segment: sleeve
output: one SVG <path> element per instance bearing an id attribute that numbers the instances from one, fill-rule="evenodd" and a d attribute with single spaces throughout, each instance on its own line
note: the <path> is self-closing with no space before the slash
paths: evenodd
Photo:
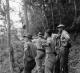
<path id="1" fill-rule="evenodd" d="M 66 38 L 64 39 L 68 40 L 70 39 L 70 36 L 68 32 L 66 31 L 65 30 L 62 34 L 62 39 Z"/>

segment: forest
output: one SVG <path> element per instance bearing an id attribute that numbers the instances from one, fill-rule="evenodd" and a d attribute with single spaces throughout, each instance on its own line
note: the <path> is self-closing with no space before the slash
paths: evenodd
<path id="1" fill-rule="evenodd" d="M 71 41 L 72 47 L 70 48 L 69 57 L 69 64 L 68 62 L 69 69 L 69 73 L 80 73 L 80 0 L 0 0 L 0 73 L 23 73 L 24 64 L 23 57 L 24 54 L 23 49 L 23 39 L 22 37 L 23 35 L 28 33 L 29 32 L 34 35 L 35 35 L 39 32 L 45 33 L 44 32 L 48 29 L 56 29 L 57 25 L 61 24 L 60 23 L 65 25 L 65 28 L 69 33 L 71 37 Z M 13 7 L 14 6 L 16 7 Z"/>
<path id="2" fill-rule="evenodd" d="M 33 33 L 37 33 L 38 31 L 36 30 L 38 29 L 38 30 L 43 32 L 45 30 L 49 28 L 52 29 L 56 29 L 56 26 L 61 23 L 65 25 L 66 30 L 71 33 L 78 33 L 79 31 L 79 27 L 80 29 L 79 25 L 79 21 L 80 17 L 79 18 L 80 13 L 79 15 L 80 9 L 79 11 L 80 7 L 79 9 L 79 2 L 80 4 L 79 0 L 64 0 L 66 1 L 62 0 L 40 0 L 42 1 L 38 0 L 28 0 L 26 1 L 26 0 L 24 1 L 25 7 L 24 5 L 26 11 L 26 7 L 28 12 L 29 10 L 31 14 L 31 16 L 30 18 L 32 19 L 28 19 L 25 17 L 27 20 L 24 22 L 28 21 L 29 22 L 25 23 L 30 29 L 26 29 L 29 31 Z M 31 29 L 35 29 L 33 28 L 38 28 L 34 30 L 35 31 L 31 31 Z M 31 26 L 35 24 L 36 25 L 35 27 Z M 27 16 L 26 13 L 25 16 Z M 36 19 L 36 23 L 35 21 Z M 30 20 L 32 21 L 29 21 Z"/>

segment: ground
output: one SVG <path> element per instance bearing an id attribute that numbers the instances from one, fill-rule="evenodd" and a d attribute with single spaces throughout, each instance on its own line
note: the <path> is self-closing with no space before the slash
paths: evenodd
<path id="1" fill-rule="evenodd" d="M 72 42 L 72 47 L 70 48 L 69 59 L 69 64 L 68 62 L 69 68 L 69 73 L 80 73 L 80 42 L 79 38 L 74 42 Z M 22 42 L 18 41 L 15 41 L 11 44 L 13 44 L 14 54 L 14 73 L 22 73 L 23 71 L 22 72 L 23 68 L 23 63 L 24 65 L 23 60 L 23 46 Z M 9 54 L 8 48 L 0 48 L 0 73 L 12 73 L 10 71 L 10 67 Z"/>

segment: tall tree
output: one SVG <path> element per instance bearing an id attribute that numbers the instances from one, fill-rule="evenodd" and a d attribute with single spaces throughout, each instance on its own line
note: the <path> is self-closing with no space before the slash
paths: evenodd
<path id="1" fill-rule="evenodd" d="M 23 0 L 24 6 L 23 5 L 24 9 L 24 20 L 25 20 L 24 24 L 25 26 L 23 27 L 28 28 L 26 29 L 24 34 L 27 34 L 29 31 L 29 24 L 27 12 L 28 5 L 28 3 L 29 5 L 31 0 Z"/>
<path id="2" fill-rule="evenodd" d="M 13 48 L 11 48 L 11 36 L 10 32 L 11 34 L 10 30 L 11 32 L 10 28 L 11 30 L 10 18 L 9 5 L 9 0 L 6 0 L 7 10 L 7 14 L 6 12 L 7 18 L 8 30 L 8 43 L 9 53 L 10 65 L 10 69 L 11 73 L 13 73 L 13 61 L 12 63 L 13 59 L 13 53 L 12 55 L 13 51 Z"/>

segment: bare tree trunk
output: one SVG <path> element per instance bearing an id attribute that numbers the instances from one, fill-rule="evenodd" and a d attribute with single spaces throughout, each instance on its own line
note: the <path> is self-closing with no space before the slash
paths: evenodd
<path id="1" fill-rule="evenodd" d="M 6 0 L 7 10 L 7 18 L 8 30 L 8 41 L 9 53 L 10 65 L 10 69 L 11 73 L 13 73 L 12 60 L 13 59 L 12 56 L 12 51 L 11 44 L 11 40 L 10 29 L 11 29 L 10 18 L 9 5 L 9 0 Z"/>
<path id="2" fill-rule="evenodd" d="M 29 24 L 27 12 L 28 5 L 28 1 L 31 1 L 29 0 L 23 0 L 24 6 L 23 5 L 24 9 L 24 21 L 25 29 L 23 31 L 24 34 L 23 35 L 27 34 L 29 31 Z M 24 64 L 24 73 L 26 73 L 25 70 L 25 52 L 24 54 L 24 58 L 23 56 Z"/>
<path id="3" fill-rule="evenodd" d="M 53 1 L 51 0 L 51 6 L 52 18 L 53 30 L 55 28 L 54 23 L 54 18 L 53 7 Z"/>
<path id="4" fill-rule="evenodd" d="M 74 1 L 74 5 L 75 13 L 74 19 L 74 23 L 73 26 L 76 22 L 77 18 L 77 8 L 75 0 Z M 74 40 L 76 40 L 77 34 L 77 32 L 75 30 Z"/>
<path id="5" fill-rule="evenodd" d="M 58 6 L 59 5 L 58 9 L 60 10 L 58 10 L 59 16 L 59 24 L 61 24 L 61 11 L 60 6 L 61 8 L 60 3 L 59 1 L 58 3 L 58 0 L 57 1 Z"/>
<path id="6" fill-rule="evenodd" d="M 27 12 L 28 5 L 28 1 L 27 0 L 23 0 L 24 6 L 24 22 L 25 20 L 24 25 L 26 25 L 26 31 L 23 33 L 27 34 L 29 31 L 29 24 Z"/>
<path id="7" fill-rule="evenodd" d="M 0 1 L 0 9 L 1 7 L 1 0 Z"/>
<path id="8" fill-rule="evenodd" d="M 58 2 L 58 0 L 56 0 L 56 5 Z"/>
<path id="9" fill-rule="evenodd" d="M 61 24 L 61 13 L 60 6 L 58 11 L 59 15 L 59 24 Z M 58 0 L 56 0 L 56 4 L 60 5 L 58 3 Z"/>
<path id="10" fill-rule="evenodd" d="M 1 10 L 1 0 L 0 1 L 0 12 Z"/>
<path id="11" fill-rule="evenodd" d="M 75 1 L 75 0 L 74 1 L 74 9 L 75 15 L 74 16 L 74 20 L 71 27 L 73 27 L 76 21 L 77 17 L 77 7 Z"/>
<path id="12" fill-rule="evenodd" d="M 71 3 L 71 0 L 67 1 L 70 3 Z"/>
<path id="13" fill-rule="evenodd" d="M 74 0 L 74 4 L 75 12 L 75 19 L 77 16 L 77 8 L 75 0 Z"/>

